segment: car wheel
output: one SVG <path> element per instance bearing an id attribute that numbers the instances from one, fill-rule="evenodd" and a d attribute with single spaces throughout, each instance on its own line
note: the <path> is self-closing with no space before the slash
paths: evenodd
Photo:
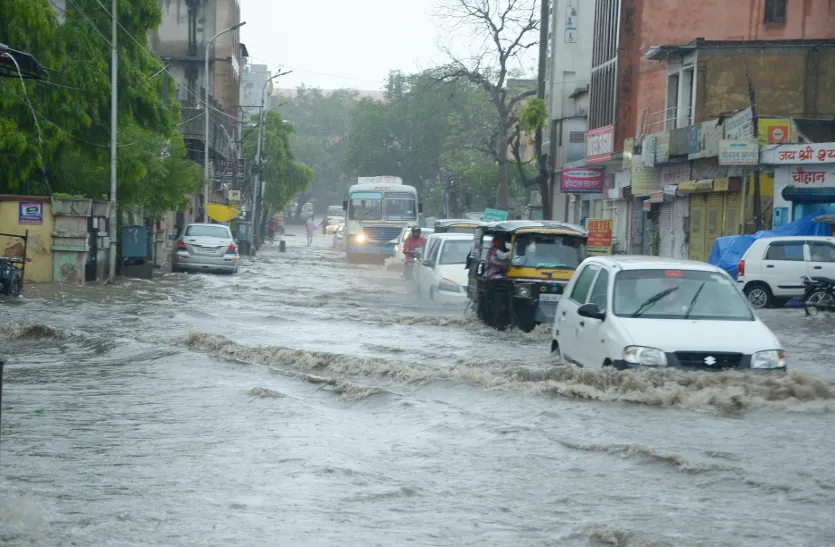
<path id="1" fill-rule="evenodd" d="M 768 285 L 761 283 L 752 283 L 745 288 L 745 294 L 749 302 L 754 308 L 759 309 L 767 308 L 772 305 L 774 297 Z"/>
<path id="2" fill-rule="evenodd" d="M 560 349 L 559 344 L 556 339 L 552 339 L 551 344 L 551 352 L 558 360 L 562 360 L 562 357 Z"/>

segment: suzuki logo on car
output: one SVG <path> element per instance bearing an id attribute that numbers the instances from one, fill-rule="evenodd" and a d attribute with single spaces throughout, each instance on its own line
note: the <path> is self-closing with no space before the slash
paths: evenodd
<path id="1" fill-rule="evenodd" d="M 713 366 L 718 361 L 712 356 L 708 356 L 704 359 L 704 363 L 709 366 Z"/>

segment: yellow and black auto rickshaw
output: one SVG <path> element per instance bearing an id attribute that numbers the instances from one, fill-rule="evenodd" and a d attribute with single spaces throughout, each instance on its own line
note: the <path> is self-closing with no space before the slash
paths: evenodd
<path id="1" fill-rule="evenodd" d="M 538 324 L 553 322 L 557 304 L 574 271 L 586 257 L 587 232 L 580 226 L 554 221 L 506 221 L 494 223 L 483 223 L 475 230 L 473 245 L 467 264 L 469 272 L 468 295 L 478 317 L 493 328 L 503 330 L 511 326 L 530 333 Z M 507 269 L 502 273 L 491 272 L 488 257 L 494 239 L 505 247 L 500 249 Z"/>
<path id="2" fill-rule="evenodd" d="M 475 232 L 477 227 L 482 223 L 481 221 L 466 219 L 438 219 L 434 224 L 434 233 L 467 233 L 471 234 Z"/>

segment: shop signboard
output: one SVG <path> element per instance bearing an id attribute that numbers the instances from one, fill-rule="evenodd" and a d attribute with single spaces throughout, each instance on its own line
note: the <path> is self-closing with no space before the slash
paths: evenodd
<path id="1" fill-rule="evenodd" d="M 664 202 L 664 198 L 665 194 L 663 189 L 655 191 L 650 194 L 649 202 L 654 204 L 656 203 L 660 203 Z"/>
<path id="2" fill-rule="evenodd" d="M 672 165 L 661 167 L 661 185 L 676 184 L 691 180 L 691 166 L 689 162 L 687 163 L 674 164 Z"/>
<path id="3" fill-rule="evenodd" d="M 614 151 L 614 125 L 611 125 L 588 131 L 586 135 L 586 163 L 600 163 L 608 161 L 612 158 Z"/>
<path id="4" fill-rule="evenodd" d="M 631 169 L 632 165 L 634 149 L 634 138 L 628 138 L 624 140 L 624 147 L 622 161 L 622 169 L 627 170 Z"/>
<path id="5" fill-rule="evenodd" d="M 719 154 L 718 163 L 722 166 L 746 166 L 757 165 L 759 160 L 759 146 L 757 140 L 734 140 L 722 139 L 719 143 Z"/>
<path id="6" fill-rule="evenodd" d="M 582 169 L 563 169 L 561 176 L 561 183 L 560 188 L 562 193 L 599 193 L 603 192 L 604 180 L 604 173 L 602 169 L 592 168 L 586 168 Z"/>
<path id="7" fill-rule="evenodd" d="M 587 249 L 587 254 L 592 255 L 598 255 L 611 254 L 612 248 L 613 221 L 604 219 L 586 219 L 586 228 L 588 232 Z"/>
<path id="8" fill-rule="evenodd" d="M 789 167 L 789 173 L 788 182 L 790 186 L 797 187 L 824 188 L 828 188 L 835 187 L 835 165 L 822 166 L 811 167 L 795 166 Z"/>
<path id="9" fill-rule="evenodd" d="M 661 132 L 656 135 L 655 162 L 657 164 L 663 164 L 668 162 L 670 158 L 670 150 L 671 136 L 669 132 Z"/>
<path id="10" fill-rule="evenodd" d="M 827 143 L 793 144 L 780 145 L 763 151 L 760 156 L 761 163 L 777 165 L 804 164 L 802 165 L 816 164 L 835 163 L 835 142 Z"/>
<path id="11" fill-rule="evenodd" d="M 239 190 L 229 190 L 227 195 L 229 203 L 239 203 L 241 200 L 241 191 Z"/>
<path id="12" fill-rule="evenodd" d="M 791 119 L 773 118 L 760 118 L 758 121 L 759 137 L 760 145 L 789 143 L 793 141 L 792 123 Z"/>
<path id="13" fill-rule="evenodd" d="M 654 191 L 660 188 L 660 171 L 654 168 L 641 167 L 633 163 L 631 174 L 631 192 L 633 196 L 648 196 Z"/>
<path id="14" fill-rule="evenodd" d="M 748 107 L 729 118 L 725 120 L 725 138 L 732 140 L 748 140 L 754 138 L 754 128 L 752 107 Z"/>
<path id="15" fill-rule="evenodd" d="M 689 150 L 688 159 L 697 159 L 718 156 L 719 140 L 723 137 L 724 129 L 722 124 L 717 124 L 717 120 L 710 120 L 702 123 L 689 126 Z"/>

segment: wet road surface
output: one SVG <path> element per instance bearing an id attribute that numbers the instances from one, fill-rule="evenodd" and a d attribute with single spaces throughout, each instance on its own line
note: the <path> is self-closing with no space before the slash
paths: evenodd
<path id="1" fill-rule="evenodd" d="M 559 366 L 548 353 L 550 331 L 496 333 L 456 309 L 438 309 L 411 296 L 397 275 L 372 265 L 348 265 L 341 253 L 330 250 L 331 237 L 317 236 L 312 248 L 299 236 L 287 237 L 287 254 L 270 245 L 235 276 L 165 274 L 152 281 L 124 280 L 115 286 L 27 286 L 25 299 L 0 302 L 0 355 L 7 360 L 0 448 L 0 542 L 13 545 L 362 545 L 735 546 L 835 545 L 835 437 L 835 320 L 804 318 L 799 310 L 773 310 L 761 314 L 789 350 L 791 371 L 788 375 L 597 372 Z"/>

